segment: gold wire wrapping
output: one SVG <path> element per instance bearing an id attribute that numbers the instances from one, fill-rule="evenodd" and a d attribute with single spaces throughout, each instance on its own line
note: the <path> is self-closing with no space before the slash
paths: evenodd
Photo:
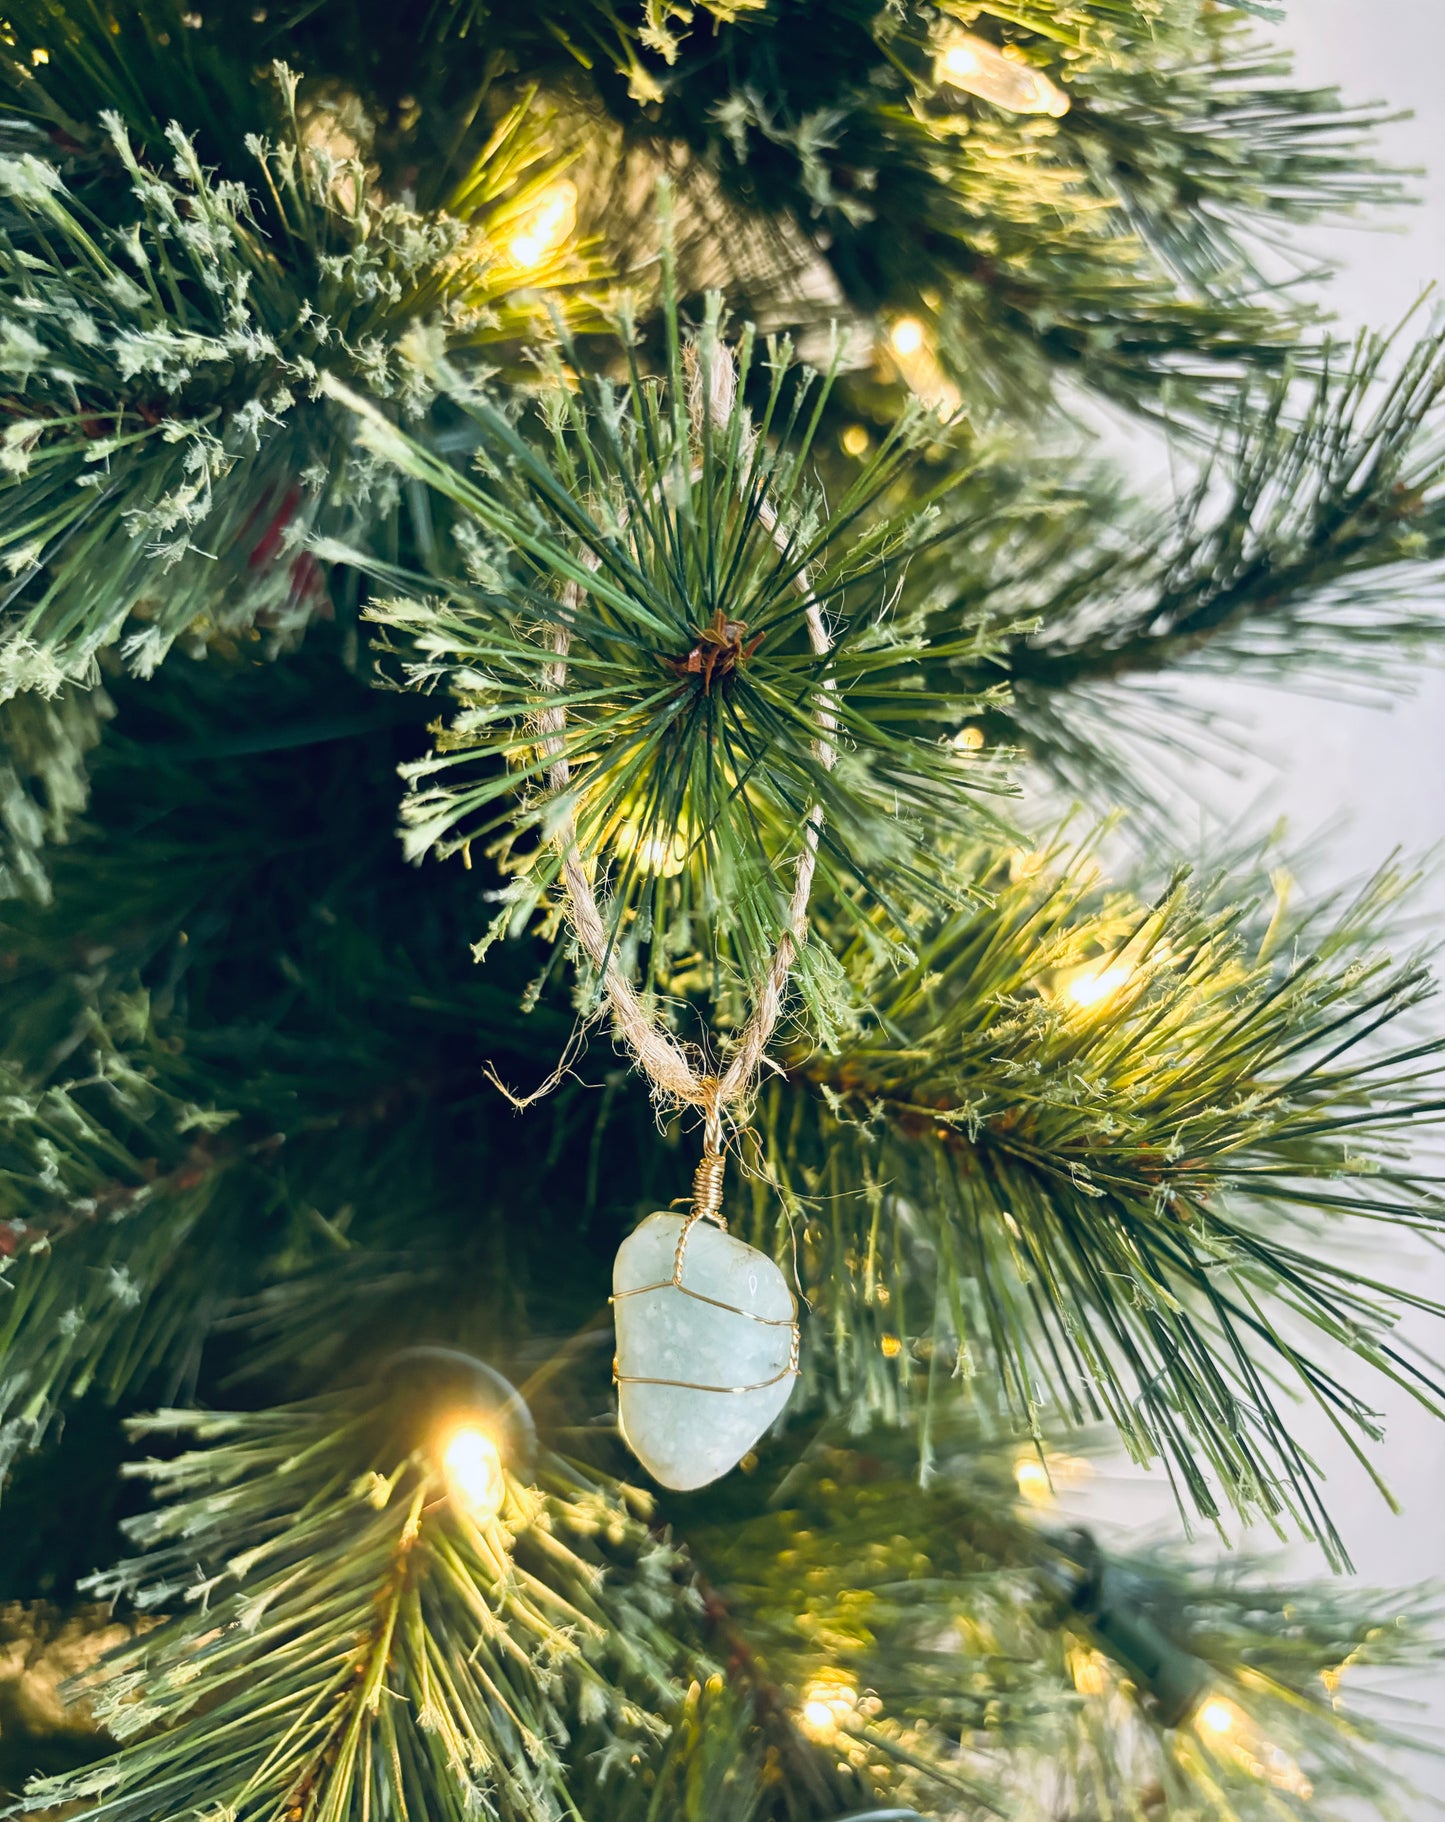
<path id="1" fill-rule="evenodd" d="M 671 1278 L 613 1294 L 611 1301 L 670 1290 L 764 1326 L 789 1328 L 792 1334 L 788 1364 L 769 1380 L 741 1386 L 723 1386 L 636 1375 L 621 1375 L 614 1354 L 613 1383 L 650 1384 L 728 1395 L 765 1389 L 798 1372 L 800 1333 L 797 1296 L 789 1289 L 792 1314 L 787 1318 L 767 1318 L 691 1289 L 683 1281 L 688 1241 L 699 1221 L 708 1220 L 725 1232 L 728 1226 L 721 1212 L 721 1192 L 725 1168 L 724 1154 L 714 1148 L 710 1121 L 709 1142 L 695 1173 L 693 1207 L 683 1223 L 675 1251 Z"/>
<path id="2" fill-rule="evenodd" d="M 727 1223 L 721 1212 L 721 1195 L 725 1164 L 722 1156 L 708 1153 L 703 1156 L 696 1168 L 693 1187 L 693 1218 L 712 1219 L 723 1231 L 727 1231 Z"/>

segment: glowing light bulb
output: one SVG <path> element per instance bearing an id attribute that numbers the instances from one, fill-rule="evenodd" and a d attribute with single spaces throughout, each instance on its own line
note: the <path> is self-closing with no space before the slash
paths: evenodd
<path id="1" fill-rule="evenodd" d="M 1035 1457 L 1026 1455 L 1019 1458 L 1015 1465 L 1015 1478 L 1020 1496 L 1028 1503 L 1038 1506 L 1050 1504 L 1054 1495 L 1049 1474 L 1044 1464 Z"/>
<path id="2" fill-rule="evenodd" d="M 1197 1719 L 1199 1727 L 1210 1735 L 1221 1738 L 1234 1733 L 1239 1727 L 1242 1717 L 1233 1703 L 1221 1698 L 1212 1698 L 1200 1708 Z"/>
<path id="3" fill-rule="evenodd" d="M 826 1742 L 833 1739 L 841 1726 L 854 1716 L 857 1702 L 857 1686 L 840 1672 L 822 1673 L 812 1680 L 804 1690 L 799 1713 L 804 1730 L 816 1739 Z"/>
<path id="4" fill-rule="evenodd" d="M 442 1461 L 452 1497 L 479 1523 L 489 1522 L 500 1511 L 505 1492 L 505 1482 L 499 1450 L 493 1438 L 476 1425 L 465 1424 L 453 1431 L 442 1451 Z"/>
<path id="5" fill-rule="evenodd" d="M 1282 1749 L 1266 1739 L 1253 1721 L 1232 1700 L 1215 1695 L 1203 1703 L 1195 1717 L 1195 1729 L 1212 1749 L 1228 1758 L 1249 1776 L 1307 1801 L 1313 1794 L 1313 1785 L 1296 1762 Z"/>
<path id="6" fill-rule="evenodd" d="M 1007 56 L 986 40 L 965 32 L 952 36 L 940 46 L 934 65 L 935 82 L 972 94 L 1007 111 L 1022 114 L 1041 114 L 1059 117 L 1068 111 L 1071 99 L 1046 76 L 1026 63 Z"/>
<path id="7" fill-rule="evenodd" d="M 928 340 L 924 322 L 912 315 L 894 319 L 887 333 L 887 347 L 897 373 L 917 398 L 943 418 L 951 418 L 961 409 L 962 398 L 957 388 L 945 373 Z"/>
<path id="8" fill-rule="evenodd" d="M 950 44 L 941 52 L 936 65 L 937 71 L 947 80 L 957 83 L 976 74 L 980 67 L 979 58 L 973 43 L 965 37 Z"/>
<path id="9" fill-rule="evenodd" d="M 574 229 L 576 220 L 577 189 L 570 179 L 561 179 L 538 196 L 530 212 L 507 243 L 506 252 L 509 263 L 518 269 L 527 270 L 539 266 L 560 247 Z"/>
<path id="10" fill-rule="evenodd" d="M 894 323 L 890 332 L 890 342 L 894 352 L 906 358 L 918 353 L 924 345 L 924 327 L 915 317 L 902 317 Z"/>
<path id="11" fill-rule="evenodd" d="M 1118 992 L 1130 979 L 1131 969 L 1117 963 L 1099 969 L 1087 970 L 1075 976 L 1068 984 L 1068 996 L 1081 1007 L 1090 1007 L 1101 1004 Z"/>
<path id="12" fill-rule="evenodd" d="M 667 842 L 660 837 L 653 836 L 642 843 L 638 856 L 640 871 L 665 877 L 675 876 L 682 871 L 685 864 L 685 852 L 679 852 L 679 844 Z"/>

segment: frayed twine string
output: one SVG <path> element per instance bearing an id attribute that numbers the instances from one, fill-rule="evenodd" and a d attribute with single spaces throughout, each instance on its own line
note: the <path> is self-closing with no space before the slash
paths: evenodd
<path id="1" fill-rule="evenodd" d="M 733 1056 L 720 1076 L 709 1072 L 698 1050 L 679 1041 L 659 1025 L 617 963 L 592 882 L 578 852 L 575 815 L 567 796 L 572 777 L 565 751 L 566 710 L 560 705 L 543 709 L 537 718 L 549 785 L 561 808 L 553 839 L 558 850 L 569 921 L 581 947 L 596 968 L 615 1029 L 660 1098 L 705 1109 L 708 1155 L 720 1153 L 722 1112 L 748 1096 L 781 1013 L 792 968 L 807 935 L 807 915 L 823 822 L 822 804 L 811 804 L 804 820 L 803 846 L 796 862 L 787 922 Z M 736 408 L 737 372 L 730 351 L 717 346 L 695 356 L 688 402 L 694 433 L 701 438 L 705 416 L 715 424 L 727 424 Z M 543 665 L 542 688 L 554 695 L 565 689 L 570 636 L 565 624 L 550 623 L 543 633 L 552 657 Z M 803 597 L 809 642 L 816 657 L 825 658 L 831 650 L 831 639 L 806 573 L 798 572 L 792 583 Z M 820 705 L 815 752 L 821 764 L 830 770 L 836 759 L 836 715 Z M 785 555 L 791 540 L 770 500 L 758 502 L 759 519 Z M 523 1099 L 507 1093 L 515 1105 L 524 1106 L 548 1092 L 567 1073 L 580 1031 L 546 1085 Z M 571 581 L 563 588 L 563 605 L 575 615 L 586 591 Z M 744 459 L 750 462 L 755 436 L 745 417 L 742 431 Z M 600 558 L 588 551 L 582 559 L 592 571 L 600 568 Z M 830 677 L 822 687 L 829 694 L 835 686 Z"/>

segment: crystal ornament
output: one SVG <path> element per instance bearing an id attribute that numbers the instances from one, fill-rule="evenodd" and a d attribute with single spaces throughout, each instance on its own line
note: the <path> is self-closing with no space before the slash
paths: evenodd
<path id="1" fill-rule="evenodd" d="M 709 1484 L 735 1467 L 786 1406 L 797 1375 L 798 1332 L 795 1300 L 776 1263 L 713 1223 L 715 1217 L 658 1212 L 648 1217 L 621 1245 L 614 1266 L 617 1353 L 615 1363 L 620 1425 L 625 1441 L 656 1481 L 675 1490 L 692 1490 Z"/>

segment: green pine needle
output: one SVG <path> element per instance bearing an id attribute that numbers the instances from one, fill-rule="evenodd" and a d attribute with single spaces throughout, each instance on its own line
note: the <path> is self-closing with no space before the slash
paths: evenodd
<path id="1" fill-rule="evenodd" d="M 334 369 L 415 414 L 429 395 L 408 337 L 423 324 L 457 350 L 517 333 L 533 312 L 519 288 L 577 277 L 563 254 L 520 277 L 495 238 L 542 182 L 544 154 L 525 105 L 503 120 L 444 210 L 428 217 L 372 194 L 365 166 L 321 116 L 298 117 L 298 78 L 277 65 L 276 137 L 251 134 L 233 175 L 208 170 L 180 125 L 167 128 L 168 168 L 143 160 L 118 113 L 107 112 L 83 163 L 58 157 L 11 122 L 0 174 L 0 388 L 7 405 L 0 479 L 0 554 L 10 578 L 0 602 L 0 696 L 91 678 L 96 654 L 119 638 L 131 667 L 148 675 L 183 634 L 197 643 L 261 625 L 284 641 L 330 605 L 322 572 L 302 547 L 308 532 L 385 523 L 395 499 L 346 456 L 347 420 L 317 396 L 321 375 Z"/>
<path id="2" fill-rule="evenodd" d="M 881 1410 L 911 1405 L 925 1437 L 957 1374 L 1029 1433 L 1039 1421 L 1111 1422 L 1137 1459 L 1164 1461 L 1183 1507 L 1217 1519 L 1221 1496 L 1245 1515 L 1289 1516 L 1338 1556 L 1344 1549 L 1321 1503 L 1316 1473 L 1279 1402 L 1284 1390 L 1313 1400 L 1355 1453 L 1378 1433 L 1370 1406 L 1338 1380 L 1326 1349 L 1347 1352 L 1441 1412 L 1445 1385 L 1389 1335 L 1395 1314 L 1408 1306 L 1445 1314 L 1396 1277 L 1356 1262 L 1349 1249 L 1376 1226 L 1438 1233 L 1444 1213 L 1436 1183 L 1408 1154 L 1413 1131 L 1445 1107 L 1445 1048 L 1392 1032 L 1431 991 L 1427 974 L 1368 949 L 1380 905 L 1399 890 L 1387 876 L 1334 927 L 1264 920 L 1247 899 L 1190 896 L 1181 881 L 1153 907 L 1097 891 L 1088 852 L 1054 848 L 998 865 L 991 905 L 941 921 L 904 972 L 874 969 L 860 939 L 839 939 L 844 970 L 865 979 L 873 1018 L 833 1056 L 797 1057 L 790 1086 L 766 1089 L 752 1231 L 783 1259 L 798 1256 L 815 1310 L 810 1343 L 850 1400 Z"/>
<path id="3" fill-rule="evenodd" d="M 170 1502 L 126 1526 L 146 1555 L 93 1578 L 93 1592 L 169 1616 L 103 1667 L 92 1696 L 97 1716 L 123 1746 L 112 1758 L 32 1786 L 26 1808 L 86 1799 L 91 1815 L 158 1822 L 214 1810 L 248 1822 L 294 1813 L 323 1822 L 378 1815 L 457 1822 L 483 1813 L 505 1822 L 531 1822 L 542 1813 L 581 1818 L 597 1794 L 655 1748 L 678 1701 L 682 1646 L 671 1627 L 686 1621 L 691 1600 L 675 1550 L 649 1535 L 634 1497 L 548 1457 L 529 1486 L 510 1478 L 499 1518 L 477 1518 L 450 1489 L 439 1462 L 440 1434 L 406 1436 L 417 1404 L 377 1391 L 240 1416 L 171 1411 L 131 1422 L 131 1435 L 192 1438 L 205 1447 L 137 1468 Z"/>
<path id="4" fill-rule="evenodd" d="M 716 298 L 694 341 L 684 343 L 671 313 L 666 380 L 646 378 L 626 338 L 627 379 L 619 385 L 547 362 L 537 410 L 546 442 L 473 390 L 460 393 L 479 440 L 475 482 L 348 393 L 367 446 L 439 492 L 462 517 L 471 577 L 430 595 L 376 602 L 367 613 L 388 628 L 411 687 L 448 689 L 463 702 L 431 759 L 407 769 L 406 840 L 413 855 L 488 847 L 516 877 L 509 920 L 517 926 L 557 880 L 559 860 L 548 840 L 564 807 L 575 820 L 577 852 L 604 890 L 613 945 L 655 985 L 675 987 L 691 967 L 713 995 L 762 977 L 787 922 L 791 879 L 810 804 L 824 812 L 818 877 L 839 899 L 859 885 L 892 916 L 875 941 L 906 935 L 905 900 L 953 898 L 930 858 L 938 831 L 992 824 L 976 797 L 1005 781 L 932 730 L 982 706 L 974 695 L 940 700 L 919 690 L 924 657 L 977 654 L 982 636 L 970 625 L 924 652 L 913 617 L 897 606 L 908 559 L 936 536 L 936 503 L 926 495 L 898 514 L 886 502 L 920 443 L 940 430 L 917 411 L 902 419 L 836 504 L 821 499 L 809 476 L 810 453 L 833 377 L 794 372 L 791 348 L 772 342 L 759 362 L 750 330 L 738 342 L 736 404 L 717 409 L 701 379 L 727 361 Z M 826 659 L 811 650 L 805 616 L 814 604 L 833 641 Z M 566 733 L 555 742 L 539 734 L 539 716 L 565 709 Z M 558 628 L 568 638 L 560 688 L 548 670 Z M 755 386 L 761 401 L 754 422 L 744 401 Z M 570 772 L 564 787 L 552 772 L 560 757 Z"/>

